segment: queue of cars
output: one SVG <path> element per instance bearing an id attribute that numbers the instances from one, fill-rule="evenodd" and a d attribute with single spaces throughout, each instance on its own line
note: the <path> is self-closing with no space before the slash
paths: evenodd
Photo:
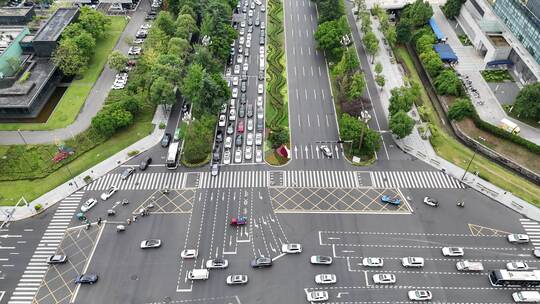
<path id="1" fill-rule="evenodd" d="M 219 114 L 218 127 L 216 131 L 215 142 L 212 158 L 214 164 L 222 162 L 224 164 L 239 163 L 246 161 L 260 163 L 263 159 L 262 149 L 264 126 L 264 110 L 263 103 L 264 85 L 265 51 L 264 43 L 265 32 L 263 28 L 264 22 L 261 22 L 261 12 L 266 11 L 261 1 L 245 0 L 239 2 L 234 12 L 243 15 L 241 22 L 234 22 L 233 26 L 239 31 L 239 38 L 231 44 L 231 49 L 226 72 L 226 77 L 231 88 L 231 102 L 223 105 Z M 249 60 L 256 27 L 260 27 L 259 36 L 259 46 L 258 50 L 259 58 L 254 62 L 259 63 L 258 79 L 247 77 L 250 69 Z M 257 84 L 257 93 L 256 98 L 248 97 L 249 91 L 249 82 L 253 79 Z"/>

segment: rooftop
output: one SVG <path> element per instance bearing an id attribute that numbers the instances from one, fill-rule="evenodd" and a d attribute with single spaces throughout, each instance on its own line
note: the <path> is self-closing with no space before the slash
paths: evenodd
<path id="1" fill-rule="evenodd" d="M 57 41 L 64 29 L 76 16 L 78 12 L 78 8 L 59 8 L 49 19 L 46 24 L 42 27 L 36 35 L 33 41 Z"/>
<path id="2" fill-rule="evenodd" d="M 0 27 L 0 57 L 3 53 L 12 43 L 24 30 L 25 28 L 21 26 L 2 26 L 4 27 Z"/>
<path id="3" fill-rule="evenodd" d="M 41 91 L 41 87 L 44 85 L 54 72 L 56 68 L 55 64 L 50 60 L 46 59 L 38 59 L 28 71 L 30 75 L 28 79 L 22 83 L 18 82 L 15 83 L 10 87 L 4 89 L 0 89 L 0 106 L 4 108 L 14 107 L 12 108 L 26 107 L 30 106 L 34 100 L 37 94 Z"/>
<path id="4" fill-rule="evenodd" d="M 500 36 L 490 35 L 488 35 L 488 37 L 493 44 L 494 46 L 503 47 L 507 47 L 511 46 L 509 44 L 504 37 Z"/>
<path id="5" fill-rule="evenodd" d="M 25 16 L 34 8 L 30 7 L 18 7 L 14 8 L 8 7 L 0 7 L 0 16 Z"/>

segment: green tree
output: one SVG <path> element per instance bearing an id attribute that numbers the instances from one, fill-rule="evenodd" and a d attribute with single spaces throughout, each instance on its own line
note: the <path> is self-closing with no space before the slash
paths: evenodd
<path id="1" fill-rule="evenodd" d="M 118 106 L 110 110 L 109 111 L 110 118 L 111 118 L 114 125 L 114 127 L 115 131 L 128 126 L 132 124 L 133 122 L 133 115 L 128 111 L 122 108 L 122 105 L 119 104 Z"/>
<path id="2" fill-rule="evenodd" d="M 168 47 L 168 53 L 179 57 L 181 61 L 185 60 L 189 54 L 191 50 L 191 46 L 187 40 L 185 39 L 180 38 L 176 37 L 174 37 L 169 40 Z"/>
<path id="3" fill-rule="evenodd" d="M 187 163 L 196 164 L 200 163 L 207 159 L 212 149 L 213 137 L 213 126 L 215 123 L 215 119 L 208 114 L 198 119 L 191 122 L 188 127 L 185 137 L 184 153 L 183 155 L 184 159 Z"/>
<path id="4" fill-rule="evenodd" d="M 361 154 L 365 155 L 369 155 L 374 153 L 380 149 L 382 140 L 380 134 L 374 130 L 370 129 L 365 123 L 361 123 L 365 125 L 364 130 L 363 138 L 362 141 Z"/>
<path id="5" fill-rule="evenodd" d="M 335 74 L 339 75 L 343 75 L 352 73 L 359 69 L 359 63 L 355 48 L 351 47 L 352 48 L 347 48 L 347 49 L 343 54 L 340 61 L 335 65 L 334 70 Z"/>
<path id="6" fill-rule="evenodd" d="M 403 18 L 397 23 L 396 28 L 396 41 L 404 44 L 409 42 L 410 41 L 413 27 L 412 25 L 412 21 L 407 18 Z"/>
<path id="7" fill-rule="evenodd" d="M 382 91 L 383 86 L 384 88 L 385 83 L 385 79 L 384 75 L 380 74 L 377 74 L 375 78 L 375 82 L 378 84 Z"/>
<path id="8" fill-rule="evenodd" d="M 366 12 L 367 8 L 365 1 L 366 0 L 354 0 L 355 6 L 357 7 L 358 11 L 357 18 L 364 12 Z"/>
<path id="9" fill-rule="evenodd" d="M 101 38 L 105 34 L 106 30 L 111 23 L 111 19 L 100 11 L 92 9 L 87 6 L 83 6 L 80 10 L 80 14 L 78 18 L 77 23 L 81 25 L 82 29 L 83 29 L 89 33 L 96 39 Z"/>
<path id="10" fill-rule="evenodd" d="M 200 64 L 195 63 L 190 65 L 187 71 L 186 75 L 182 81 L 181 90 L 183 96 L 187 101 L 191 102 L 194 112 L 199 112 L 202 106 L 202 97 L 203 81 L 206 74 L 203 68 Z"/>
<path id="11" fill-rule="evenodd" d="M 454 70 L 446 69 L 437 76 L 433 82 L 435 87 L 438 94 L 443 95 L 448 95 L 457 97 L 462 96 L 464 92 L 463 87 L 461 81 Z"/>
<path id="12" fill-rule="evenodd" d="M 449 19 L 454 19 L 459 15 L 461 7 L 466 1 L 467 0 L 447 0 L 445 4 L 441 7 L 441 9 L 446 17 Z"/>
<path id="13" fill-rule="evenodd" d="M 389 100 L 390 103 L 389 108 L 390 115 L 394 115 L 396 113 L 400 111 L 408 112 L 411 110 L 415 100 L 416 100 L 420 97 L 412 88 L 403 86 L 404 87 L 395 88 L 391 90 L 391 96 Z"/>
<path id="14" fill-rule="evenodd" d="M 200 64 L 208 73 L 218 73 L 223 71 L 223 65 L 215 58 L 213 56 L 211 52 L 207 47 L 199 45 L 200 46 L 195 46 L 195 52 L 193 52 L 190 61 L 194 63 Z"/>
<path id="15" fill-rule="evenodd" d="M 172 106 L 176 101 L 175 90 L 172 84 L 163 77 L 159 77 L 153 81 L 150 90 L 149 98 L 152 103 L 156 105 L 161 105 L 166 112 L 171 104 Z"/>
<path id="16" fill-rule="evenodd" d="M 452 120 L 461 121 L 463 118 L 468 117 L 472 117 L 475 113 L 475 109 L 473 105 L 469 99 L 461 98 L 457 98 L 450 106 L 448 112 L 448 117 Z"/>
<path id="17" fill-rule="evenodd" d="M 274 130 L 271 131 L 268 138 L 272 145 L 272 149 L 276 149 L 285 144 L 289 144 L 289 134 L 288 129 L 287 129 L 283 127 L 279 127 Z"/>
<path id="18" fill-rule="evenodd" d="M 389 127 L 392 133 L 400 139 L 405 137 L 412 133 L 413 128 L 415 123 L 413 119 L 408 116 L 406 112 L 400 110 L 400 111 L 390 116 Z"/>
<path id="19" fill-rule="evenodd" d="M 392 47 L 394 46 L 397 40 L 396 26 L 390 25 L 387 30 L 383 33 L 389 45 Z"/>
<path id="20" fill-rule="evenodd" d="M 174 15 L 178 15 L 180 10 L 180 1 L 178 0 L 166 0 L 166 7 L 169 12 Z"/>
<path id="21" fill-rule="evenodd" d="M 360 72 L 356 72 L 352 77 L 349 88 L 348 89 L 346 94 L 348 102 L 352 102 L 358 100 L 363 94 L 366 86 L 366 82 L 364 76 L 364 74 Z"/>
<path id="22" fill-rule="evenodd" d="M 404 17 L 411 20 L 414 27 L 417 27 L 426 24 L 433 14 L 433 10 L 431 6 L 428 1 L 416 0 L 415 2 L 405 7 L 403 14 Z"/>
<path id="23" fill-rule="evenodd" d="M 183 14 L 178 16 L 175 23 L 176 30 L 175 31 L 175 36 L 181 38 L 188 40 L 190 39 L 191 34 L 195 34 L 198 32 L 198 28 L 195 20 L 191 15 L 187 14 Z"/>
<path id="24" fill-rule="evenodd" d="M 70 39 L 74 40 L 73 41 L 77 46 L 84 56 L 90 59 L 91 58 L 93 54 L 95 49 L 96 43 L 95 39 L 87 32 L 82 32 L 81 34 Z"/>
<path id="25" fill-rule="evenodd" d="M 516 113 L 521 117 L 528 119 L 533 119 L 536 121 L 540 121 L 540 83 L 536 82 L 536 83 L 525 85 L 521 90 L 516 98 L 512 111 Z"/>
<path id="26" fill-rule="evenodd" d="M 152 49 L 157 53 L 155 54 L 167 52 L 168 43 L 171 38 L 168 34 L 156 26 L 153 26 L 150 30 L 148 36 L 145 41 L 145 53 L 148 53 L 148 49 Z"/>
<path id="27" fill-rule="evenodd" d="M 430 50 L 428 51 L 420 54 L 420 58 L 426 70 L 431 77 L 436 77 L 444 68 L 444 64 L 440 58 L 440 57 L 434 50 Z"/>
<path id="28" fill-rule="evenodd" d="M 432 50 L 433 46 L 435 42 L 435 38 L 434 36 L 430 34 L 425 34 L 427 35 L 422 35 L 416 42 L 416 49 L 419 54 Z"/>
<path id="29" fill-rule="evenodd" d="M 370 55 L 372 56 L 372 63 L 374 60 L 375 56 L 379 49 L 379 42 L 377 38 L 373 32 L 369 32 L 364 36 L 363 41 L 366 48 L 366 52 Z"/>
<path id="30" fill-rule="evenodd" d="M 317 48 L 325 52 L 328 59 L 334 62 L 339 59 L 342 55 L 344 51 L 340 41 L 344 33 L 339 28 L 336 21 L 328 21 L 319 25 L 316 31 L 314 36 L 317 43 Z"/>
<path id="31" fill-rule="evenodd" d="M 165 33 L 169 37 L 174 35 L 176 30 L 177 30 L 174 19 L 173 18 L 169 12 L 165 11 L 161 11 L 158 15 L 153 25 L 154 28 L 154 26 L 158 28 Z M 184 38 L 186 37 L 182 37 L 180 38 Z"/>
<path id="32" fill-rule="evenodd" d="M 345 14 L 344 7 L 342 1 L 338 0 L 319 0 L 317 4 L 319 15 L 319 24 L 329 21 L 336 20 Z"/>
<path id="33" fill-rule="evenodd" d="M 363 14 L 361 17 L 361 31 L 364 35 L 372 31 L 370 15 L 368 12 L 367 14 Z"/>
<path id="34" fill-rule="evenodd" d="M 102 135 L 108 138 L 112 136 L 116 130 L 115 125 L 113 118 L 108 111 L 100 111 L 92 118 L 91 125 L 91 126 L 97 133 Z"/>
<path id="35" fill-rule="evenodd" d="M 383 68 L 382 64 L 379 62 L 378 61 L 375 65 L 375 69 L 374 67 L 375 73 L 380 74 L 382 72 Z"/>
<path id="36" fill-rule="evenodd" d="M 188 14 L 195 20 L 197 19 L 197 15 L 195 11 L 192 7 L 193 6 L 186 5 L 182 6 L 182 7 L 177 15 L 181 15 Z M 174 15 L 174 12 L 173 13 Z"/>
<path id="37" fill-rule="evenodd" d="M 108 58 L 108 62 L 110 67 L 118 72 L 124 69 L 125 68 L 128 61 L 128 57 L 119 51 L 118 50 L 114 50 L 109 56 Z"/>
<path id="38" fill-rule="evenodd" d="M 389 28 L 390 27 L 389 18 L 385 11 L 381 11 L 381 14 L 377 15 L 379 17 L 380 29 L 382 33 L 386 32 Z"/>
<path id="39" fill-rule="evenodd" d="M 347 113 L 343 113 L 339 119 L 338 124 L 339 122 L 340 139 L 344 141 L 352 141 L 352 147 L 358 147 L 362 130 L 362 122 L 356 117 L 351 116 Z"/>
<path id="40" fill-rule="evenodd" d="M 62 39 L 69 39 L 73 37 L 79 36 L 82 33 L 87 31 L 82 27 L 83 26 L 79 23 L 73 23 L 69 25 L 62 31 L 61 38 Z"/>
<path id="41" fill-rule="evenodd" d="M 61 39 L 59 46 L 54 50 L 52 58 L 53 62 L 57 65 L 64 74 L 69 75 L 78 75 L 82 74 L 86 71 L 89 58 L 85 56 L 81 50 L 73 40 L 69 39 Z"/>

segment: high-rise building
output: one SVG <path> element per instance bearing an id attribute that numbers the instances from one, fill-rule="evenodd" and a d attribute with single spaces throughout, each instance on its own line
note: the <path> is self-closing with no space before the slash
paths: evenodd
<path id="1" fill-rule="evenodd" d="M 514 35 L 534 58 L 540 65 L 540 0 L 492 0 L 494 11 Z"/>

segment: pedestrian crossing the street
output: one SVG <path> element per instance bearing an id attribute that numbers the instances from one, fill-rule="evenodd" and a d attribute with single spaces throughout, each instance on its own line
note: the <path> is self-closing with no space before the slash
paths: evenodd
<path id="1" fill-rule="evenodd" d="M 524 218 L 520 218 L 520 222 L 527 235 L 529 236 L 531 244 L 536 247 L 540 247 L 540 225 L 538 222 L 528 219 Z"/>
<path id="2" fill-rule="evenodd" d="M 172 189 L 179 189 L 184 188 L 182 183 L 185 183 L 185 174 L 178 172 L 166 172 L 162 173 L 136 173 L 125 180 L 121 180 L 121 174 L 108 174 L 86 186 L 86 190 L 105 190 L 114 185 L 120 190 L 142 190 L 161 189 L 166 187 Z"/>
<path id="3" fill-rule="evenodd" d="M 57 248 L 63 239 L 65 232 L 74 216 L 79 206 L 80 202 L 83 197 L 84 191 L 78 191 L 61 201 L 32 257 L 7 304 L 30 304 L 39 288 L 42 280 L 47 272 L 48 266 L 46 262 L 47 257 L 56 253 Z"/>
<path id="4" fill-rule="evenodd" d="M 222 171 L 216 176 L 211 176 L 210 172 L 204 172 L 200 173 L 199 188 L 236 188 L 267 187 L 267 171 Z"/>
<path id="5" fill-rule="evenodd" d="M 407 188 L 411 189 L 418 188 L 464 188 L 464 185 L 458 180 L 440 171 L 374 171 L 370 173 L 372 182 L 374 188 Z"/>

